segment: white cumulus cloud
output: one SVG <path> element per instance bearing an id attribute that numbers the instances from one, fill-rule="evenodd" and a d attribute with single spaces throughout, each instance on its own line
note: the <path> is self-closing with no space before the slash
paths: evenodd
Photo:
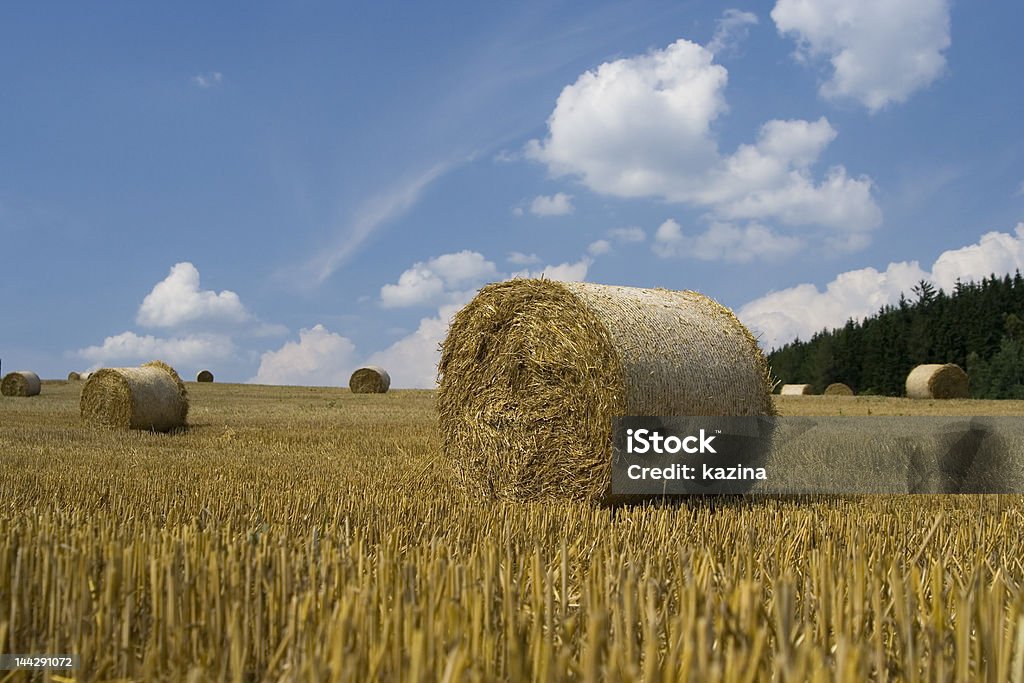
<path id="1" fill-rule="evenodd" d="M 993 274 L 1000 276 L 1020 270 L 1024 273 L 1024 221 L 1017 224 L 1012 234 L 995 231 L 984 233 L 978 243 L 942 253 L 932 266 L 931 281 L 948 292 L 954 288 L 957 278 L 964 282 L 980 280 Z"/>
<path id="2" fill-rule="evenodd" d="M 590 254 L 577 260 L 536 268 L 528 268 L 512 273 L 492 272 L 493 264 L 474 252 L 458 252 L 464 256 L 457 258 L 445 258 L 459 255 L 444 255 L 420 265 L 438 269 L 447 274 L 447 279 L 439 274 L 435 277 L 446 287 L 437 314 L 421 318 L 415 331 L 398 340 L 385 349 L 371 354 L 366 362 L 387 368 L 392 378 L 393 386 L 422 388 L 435 386 L 439 347 L 447 333 L 449 322 L 458 310 L 473 298 L 484 281 L 496 281 L 519 277 L 526 278 L 544 277 L 551 280 L 570 281 L 584 281 L 594 260 Z M 519 255 L 515 259 L 531 266 L 541 261 L 535 256 L 512 252 Z M 594 247 L 592 242 L 590 252 L 601 252 L 603 247 Z M 474 254 L 471 259 L 466 254 Z"/>
<path id="3" fill-rule="evenodd" d="M 130 331 L 104 338 L 103 344 L 91 346 L 78 350 L 74 354 L 93 363 L 93 367 L 108 367 L 128 364 L 133 365 L 154 360 L 162 360 L 177 368 L 206 366 L 212 363 L 231 359 L 235 353 L 235 345 L 228 336 L 213 334 L 196 334 L 170 338 L 161 338 L 150 335 L 139 335 Z"/>
<path id="4" fill-rule="evenodd" d="M 881 272 L 873 268 L 866 268 L 843 273 L 827 284 L 824 291 L 808 283 L 768 294 L 745 305 L 736 314 L 759 339 L 764 348 L 770 349 L 792 340 L 798 336 L 805 339 L 824 328 L 840 327 L 850 318 L 859 319 L 877 312 L 880 307 L 898 301 L 901 292 L 909 293 L 913 285 L 929 275 L 915 262 L 891 263 L 887 269 Z"/>
<path id="5" fill-rule="evenodd" d="M 476 289 L 483 282 L 499 278 L 496 265 L 477 252 L 464 250 L 456 253 L 445 254 L 425 262 L 418 262 L 401 274 L 397 283 L 384 285 L 381 289 L 380 296 L 382 306 L 389 308 L 404 307 L 434 303 L 454 292 L 460 292 L 468 288 Z"/>
<path id="6" fill-rule="evenodd" d="M 821 329 L 840 327 L 849 319 L 859 319 L 875 313 L 884 305 L 897 303 L 901 293 L 912 299 L 911 289 L 921 280 L 927 280 L 949 292 L 955 285 L 956 280 L 977 281 L 994 273 L 998 276 L 1024 269 L 1024 223 L 1019 223 L 1013 233 L 991 232 L 984 234 L 977 243 L 942 253 L 927 272 L 916 261 L 890 263 L 884 271 L 868 268 L 841 273 L 822 290 L 811 284 L 803 284 L 768 294 L 744 305 L 737 316 L 758 336 L 765 349 L 775 348 L 798 337 L 806 339 Z"/>
<path id="7" fill-rule="evenodd" d="M 813 167 L 838 133 L 824 116 L 816 120 L 768 120 L 760 127 L 755 142 L 739 145 L 732 154 L 721 154 L 711 124 L 727 109 L 724 94 L 728 74 L 710 50 L 686 40 L 679 40 L 664 49 L 603 64 L 564 87 L 548 120 L 548 137 L 527 143 L 526 156 L 544 163 L 553 176 L 574 176 L 595 192 L 621 197 L 651 197 L 706 210 L 707 221 L 752 221 L 797 234 L 814 234 L 832 248 L 856 248 L 867 243 L 867 234 L 881 224 L 882 214 L 872 195 L 873 183 L 867 176 L 851 176 L 842 165 L 834 165 L 818 175 Z"/>
<path id="8" fill-rule="evenodd" d="M 397 341 L 387 348 L 371 355 L 366 362 L 387 368 L 395 387 L 428 388 L 435 386 L 437 367 L 440 355 L 439 348 L 446 336 L 451 318 L 472 298 L 472 293 L 465 293 L 462 300 L 442 306 L 436 315 L 421 319 L 416 330 L 411 334 Z"/>
<path id="9" fill-rule="evenodd" d="M 254 318 L 243 305 L 235 292 L 227 290 L 219 292 L 200 289 L 200 273 L 191 262 L 182 262 L 174 265 L 165 279 L 155 285 L 152 290 L 144 299 L 138 311 L 136 319 L 137 323 L 146 327 L 169 328 L 192 324 L 230 325 L 250 322 Z"/>
<path id="10" fill-rule="evenodd" d="M 778 0 L 771 14 L 779 33 L 796 38 L 798 57 L 806 62 L 825 58 L 831 65 L 831 75 L 820 87 L 820 95 L 830 99 L 853 99 L 874 113 L 893 103 L 901 103 L 939 78 L 945 69 L 944 51 L 951 45 L 949 0 L 862 0 L 855 2 L 844 0 Z"/>
<path id="11" fill-rule="evenodd" d="M 538 278 L 542 277 L 549 280 L 568 281 L 584 281 L 593 262 L 592 258 L 585 256 L 574 262 L 565 262 L 555 265 L 548 265 L 542 268 L 519 271 L 511 274 L 509 278 Z"/>
<path id="12" fill-rule="evenodd" d="M 320 323 L 311 328 L 299 330 L 299 341 L 289 341 L 276 351 L 262 353 L 258 372 L 248 381 L 259 384 L 322 386 L 346 386 L 355 366 L 355 346 L 348 338 L 329 331 Z"/>
<path id="13" fill-rule="evenodd" d="M 573 213 L 574 209 L 572 202 L 572 196 L 559 192 L 554 195 L 550 196 L 541 195 L 534 198 L 530 205 L 530 210 L 534 215 L 543 216 L 548 216 L 567 215 Z"/>
<path id="14" fill-rule="evenodd" d="M 444 293 L 444 283 L 441 277 L 428 268 L 426 264 L 418 263 L 406 270 L 400 275 L 397 283 L 384 285 L 381 289 L 380 296 L 382 306 L 386 308 L 398 308 L 425 304 L 435 300 Z"/>
<path id="15" fill-rule="evenodd" d="M 692 235 L 684 233 L 681 226 L 673 219 L 669 219 L 660 225 L 655 235 L 652 250 L 662 258 L 675 257 L 692 258 L 708 261 L 722 261 L 738 263 L 746 263 L 758 259 L 770 260 L 791 255 L 801 247 L 801 241 L 797 238 L 779 235 L 763 225 L 756 223 L 751 223 L 741 226 L 731 223 L 715 221 L 703 231 Z"/>
<path id="16" fill-rule="evenodd" d="M 506 261 L 514 265 L 534 265 L 540 263 L 541 261 L 540 257 L 535 254 L 526 254 L 518 251 L 514 251 L 507 254 Z"/>
<path id="17" fill-rule="evenodd" d="M 702 173 L 718 159 L 716 146 L 710 135 L 710 123 L 727 108 L 722 92 L 727 80 L 727 69 L 712 62 L 713 54 L 697 44 L 681 39 L 665 48 L 643 55 L 601 64 L 596 70 L 588 71 L 563 89 L 548 120 L 548 137 L 543 141 L 531 140 L 526 149 L 527 156 L 546 163 L 553 175 L 578 175 L 589 188 L 598 192 L 627 197 L 671 194 L 674 179 Z"/>

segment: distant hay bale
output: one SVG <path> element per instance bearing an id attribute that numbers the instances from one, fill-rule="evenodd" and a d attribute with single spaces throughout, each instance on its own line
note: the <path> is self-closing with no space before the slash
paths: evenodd
<path id="1" fill-rule="evenodd" d="M 786 384 L 781 387 L 780 395 L 810 395 L 813 393 L 811 384 Z"/>
<path id="2" fill-rule="evenodd" d="M 79 381 L 82 379 L 81 374 L 75 371 L 70 371 L 67 377 L 67 381 Z"/>
<path id="3" fill-rule="evenodd" d="M 923 399 L 938 399 L 965 398 L 969 397 L 969 380 L 967 374 L 956 364 L 949 363 L 945 364 L 925 364 L 915 367 L 909 374 L 906 380 L 906 394 L 908 398 Z"/>
<path id="4" fill-rule="evenodd" d="M 390 376 L 384 369 L 378 366 L 366 366 L 358 369 L 350 376 L 349 387 L 352 393 L 385 393 L 389 390 L 390 384 Z"/>
<path id="5" fill-rule="evenodd" d="M 619 416 L 758 416 L 774 414 L 768 365 L 754 338 L 728 309 L 700 293 L 530 279 L 517 279 L 486 286 L 455 316 L 442 347 L 437 398 L 439 424 L 447 458 L 462 486 L 473 494 L 515 500 L 557 499 L 609 500 L 611 478 L 612 418 Z"/>
<path id="6" fill-rule="evenodd" d="M 823 395 L 832 396 L 853 396 L 854 394 L 853 390 L 847 385 L 843 383 L 832 383 L 824 390 Z"/>
<path id="7" fill-rule="evenodd" d="M 16 371 L 6 374 L 0 384 L 0 393 L 5 396 L 16 397 L 27 397 L 39 395 L 41 388 L 41 383 L 40 379 L 36 373 L 29 371 Z"/>
<path id="8" fill-rule="evenodd" d="M 90 377 L 92 374 L 92 372 L 84 372 L 79 374 L 79 379 L 83 381 L 87 381 Z"/>
<path id="9" fill-rule="evenodd" d="M 164 432 L 185 425 L 189 406 L 188 396 L 185 386 L 173 368 L 160 361 L 153 361 L 136 368 L 103 368 L 92 373 L 82 390 L 80 402 L 81 415 L 87 422 L 123 429 L 137 429 Z"/>
<path id="10" fill-rule="evenodd" d="M 196 381 L 204 383 L 212 383 L 214 380 L 214 376 L 212 372 L 208 370 L 201 370 L 197 375 Z"/>

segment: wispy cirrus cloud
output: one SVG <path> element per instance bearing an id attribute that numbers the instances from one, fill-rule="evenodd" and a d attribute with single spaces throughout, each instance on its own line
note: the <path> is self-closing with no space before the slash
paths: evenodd
<path id="1" fill-rule="evenodd" d="M 739 44 L 749 36 L 749 27 L 759 23 L 758 17 L 754 13 L 733 9 L 727 9 L 716 23 L 716 30 L 712 39 L 707 45 L 707 49 L 718 56 L 722 56 L 737 51 Z"/>
<path id="2" fill-rule="evenodd" d="M 193 85 L 202 89 L 208 89 L 216 87 L 222 84 L 224 79 L 223 74 L 218 71 L 211 71 L 195 75 L 190 80 Z"/>
<path id="3" fill-rule="evenodd" d="M 341 236 L 335 243 L 297 268 L 297 279 L 302 286 L 317 286 L 324 282 L 355 253 L 374 233 L 405 214 L 417 204 L 426 189 L 434 182 L 457 166 L 460 161 L 440 162 L 369 198 L 356 209 L 341 229 Z"/>

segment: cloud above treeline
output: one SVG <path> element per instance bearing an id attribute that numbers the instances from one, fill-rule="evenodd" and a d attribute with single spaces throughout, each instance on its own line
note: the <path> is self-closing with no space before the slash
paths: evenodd
<path id="1" fill-rule="evenodd" d="M 927 270 L 916 261 L 892 262 L 882 271 L 870 267 L 841 273 L 821 289 L 812 284 L 803 284 L 767 294 L 744 305 L 736 314 L 759 339 L 764 349 L 776 348 L 799 337 L 805 340 L 818 331 L 842 326 L 850 319 L 861 319 L 875 313 L 883 306 L 897 303 L 902 292 L 912 299 L 911 290 L 920 280 L 927 280 L 948 292 L 954 288 L 956 281 L 978 281 L 993 274 L 1000 276 L 1024 269 L 1024 223 L 1018 223 L 1012 233 L 995 231 L 984 234 L 975 244 L 943 252 Z"/>

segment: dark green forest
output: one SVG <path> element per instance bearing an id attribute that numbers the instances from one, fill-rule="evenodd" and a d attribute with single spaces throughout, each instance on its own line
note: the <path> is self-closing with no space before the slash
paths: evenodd
<path id="1" fill-rule="evenodd" d="M 902 396 L 907 375 L 916 365 L 924 363 L 956 363 L 968 372 L 973 398 L 1007 398 L 1024 399 L 1024 280 L 1018 270 L 1014 276 L 984 278 L 980 283 L 957 282 L 953 292 L 947 293 L 923 279 L 908 293 L 901 294 L 899 304 L 883 306 L 876 314 L 861 321 L 850 320 L 841 328 L 820 331 L 807 341 L 796 340 L 767 354 L 775 377 L 780 383 L 811 383 L 818 394 L 832 382 L 845 382 L 859 394 Z"/>

